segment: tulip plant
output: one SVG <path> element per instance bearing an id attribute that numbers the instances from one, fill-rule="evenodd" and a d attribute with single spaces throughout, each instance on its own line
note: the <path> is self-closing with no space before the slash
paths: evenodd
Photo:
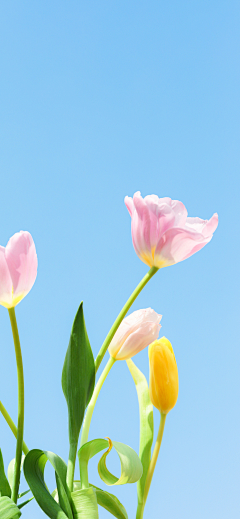
<path id="1" fill-rule="evenodd" d="M 138 310 L 127 316 L 129 309 L 143 288 L 159 269 L 187 259 L 210 241 L 218 223 L 218 217 L 215 213 L 209 221 L 198 218 L 189 218 L 185 207 L 181 202 L 152 195 L 143 198 L 138 191 L 133 198 L 125 197 L 125 203 L 132 219 L 132 239 L 134 248 L 138 256 L 150 268 L 125 304 L 110 330 L 95 360 L 93 356 L 85 324 L 82 302 L 79 307 L 74 320 L 62 372 L 62 387 L 68 407 L 69 445 L 68 464 L 55 453 L 38 449 L 29 450 L 23 440 L 24 426 L 24 384 L 22 356 L 15 312 L 15 307 L 31 290 L 37 275 L 37 255 L 33 240 L 29 232 L 18 232 L 9 241 L 6 248 L 0 246 L 0 304 L 8 309 L 11 325 L 16 356 L 18 384 L 18 420 L 16 426 L 0 401 L 0 410 L 16 438 L 16 453 L 8 468 L 8 478 L 5 473 L 2 454 L 0 450 L 0 519 L 19 519 L 22 508 L 34 498 L 45 514 L 52 519 L 98 519 L 100 506 L 119 519 L 127 519 L 127 512 L 115 495 L 99 488 L 88 481 L 88 463 L 90 459 L 103 451 L 98 464 L 98 472 L 104 484 L 111 486 L 137 482 L 137 502 L 136 519 L 142 519 L 147 498 L 161 444 L 167 414 L 175 406 L 178 396 L 178 369 L 172 345 L 165 337 L 159 338 L 161 316 L 150 308 Z M 135 384 L 139 402 L 140 424 L 139 455 L 129 446 L 109 438 L 99 438 L 88 441 L 90 424 L 99 393 L 111 368 L 118 360 L 126 362 Z M 133 362 L 132 357 L 149 345 L 149 387 L 145 377 Z M 121 466 L 120 478 L 108 471 L 106 460 L 112 449 L 116 449 Z M 50 492 L 44 482 L 44 468 L 48 460 L 55 471 L 56 488 Z M 160 411 L 160 426 L 155 446 L 152 450 L 153 436 L 153 405 Z M 22 471 L 29 486 L 29 491 L 19 494 L 20 478 Z M 109 359 L 95 384 L 96 374 L 108 349 Z M 79 476 L 75 481 L 75 468 L 77 457 L 79 462 Z M 22 501 L 23 496 L 31 491 L 31 497 Z"/>

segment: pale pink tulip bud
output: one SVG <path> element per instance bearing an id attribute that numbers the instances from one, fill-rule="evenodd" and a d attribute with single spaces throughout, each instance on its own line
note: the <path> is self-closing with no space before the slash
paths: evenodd
<path id="1" fill-rule="evenodd" d="M 0 246 L 0 304 L 8 309 L 16 306 L 27 294 L 31 289 L 35 281 L 37 273 L 37 258 L 35 246 L 32 237 L 28 231 L 20 231 L 11 237 L 6 247 Z"/>
<path id="2" fill-rule="evenodd" d="M 132 238 L 135 251 L 141 260 L 149 266 L 160 268 L 172 265 L 186 259 L 201 249 L 211 240 L 213 233 L 216 229 L 218 224 L 218 216 L 216 212 L 209 220 L 203 220 L 197 217 L 193 218 L 187 217 L 187 211 L 184 205 L 179 201 L 168 198 L 159 198 L 155 195 L 149 195 L 142 199 L 140 192 L 136 192 L 133 197 L 125 197 L 125 203 L 132 219 Z"/>
<path id="3" fill-rule="evenodd" d="M 129 359 L 149 345 L 152 342 L 158 338 L 159 332 L 161 327 L 160 322 L 162 316 L 158 314 L 150 308 L 138 310 L 125 317 L 116 332 L 108 348 L 110 355 L 117 360 L 124 360 Z"/>

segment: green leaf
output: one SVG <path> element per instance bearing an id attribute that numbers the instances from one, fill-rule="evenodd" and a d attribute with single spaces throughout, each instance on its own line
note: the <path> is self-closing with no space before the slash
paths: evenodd
<path id="1" fill-rule="evenodd" d="M 8 480 L 11 488 L 12 490 L 13 482 L 14 472 L 15 462 L 15 458 L 13 458 L 9 464 L 8 467 Z M 21 465 L 20 470 L 22 470 L 23 464 L 25 457 L 25 455 L 22 455 L 21 461 Z"/>
<path id="2" fill-rule="evenodd" d="M 153 406 L 150 399 L 148 386 L 146 378 L 136 366 L 130 358 L 127 362 L 128 367 L 135 383 L 139 402 L 140 426 L 140 434 L 139 455 L 143 468 L 143 473 L 141 479 L 137 482 L 138 501 L 142 503 L 145 484 L 148 470 L 151 458 L 151 450 L 153 439 Z"/>
<path id="3" fill-rule="evenodd" d="M 137 482 L 142 474 L 142 464 L 136 452 L 130 447 L 122 443 L 103 439 L 97 439 L 86 443 L 79 449 L 78 454 L 79 458 L 81 481 L 85 480 L 81 475 L 86 472 L 89 459 L 102 450 L 108 447 L 107 451 L 102 456 L 98 464 L 98 471 L 101 478 L 107 485 L 118 485 Z M 106 458 L 112 448 L 114 447 L 120 459 L 121 465 L 121 474 L 119 479 L 109 472 L 106 466 Z"/>
<path id="4" fill-rule="evenodd" d="M 73 505 L 74 515 L 74 519 L 99 519 L 98 510 L 98 506 L 97 501 L 96 494 L 92 486 L 88 488 L 75 490 L 71 494 Z"/>
<path id="5" fill-rule="evenodd" d="M 25 501 L 20 504 L 18 504 L 18 508 L 20 509 L 24 507 L 26 505 L 35 498 L 32 496 L 32 497 Z"/>
<path id="6" fill-rule="evenodd" d="M 124 507 L 115 495 L 109 493 L 99 488 L 94 485 L 90 484 L 90 487 L 93 487 L 94 491 L 95 491 L 98 505 L 102 506 L 102 507 L 108 511 L 115 517 L 118 519 L 128 519 L 127 513 Z M 73 491 L 81 490 L 81 481 L 73 481 Z M 56 488 L 52 494 L 53 498 L 58 501 L 58 493 Z"/>
<path id="7" fill-rule="evenodd" d="M 11 489 L 7 478 L 5 474 L 3 458 L 2 453 L 0 448 L 0 495 L 3 496 L 8 496 L 10 499 L 11 495 Z"/>
<path id="8" fill-rule="evenodd" d="M 9 497 L 5 496 L 1 497 L 0 498 L 0 518 L 3 519 L 17 519 L 21 516 L 21 512 L 17 506 Z"/>
<path id="9" fill-rule="evenodd" d="M 66 482 L 67 467 L 64 461 L 60 457 L 53 453 L 48 451 L 43 451 L 38 449 L 29 450 L 24 462 L 24 472 L 25 476 L 33 495 L 41 508 L 51 519 L 73 519 L 73 516 L 71 506 L 71 497 Z M 46 463 L 49 460 L 55 471 L 59 496 L 59 501 L 60 505 L 57 503 L 47 489 L 44 479 L 44 471 Z"/>
<path id="10" fill-rule="evenodd" d="M 89 402 L 93 392 L 95 381 L 95 368 L 94 359 L 88 337 L 85 324 L 83 312 L 83 303 L 81 303 L 74 320 L 69 343 L 64 363 L 62 375 L 62 388 L 68 405 L 69 427 L 69 436 L 70 444 L 77 444 L 84 415 L 85 409 Z"/>

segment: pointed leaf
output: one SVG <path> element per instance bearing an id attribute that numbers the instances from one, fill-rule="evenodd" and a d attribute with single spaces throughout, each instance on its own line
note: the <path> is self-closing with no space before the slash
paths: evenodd
<path id="1" fill-rule="evenodd" d="M 140 434 L 139 455 L 143 468 L 143 475 L 137 484 L 138 502 L 142 503 L 145 484 L 148 470 L 151 458 L 151 450 L 153 439 L 153 406 L 150 399 L 147 381 L 143 373 L 139 370 L 130 358 L 127 362 L 128 367 L 135 383 L 139 402 L 140 426 Z"/>
<path id="2" fill-rule="evenodd" d="M 32 496 L 32 497 L 25 501 L 20 504 L 18 504 L 18 508 L 20 509 L 24 507 L 26 505 L 35 498 Z"/>
<path id="3" fill-rule="evenodd" d="M 73 516 L 70 501 L 71 500 L 66 482 L 66 478 L 67 468 L 65 462 L 60 457 L 53 453 L 48 451 L 44 451 L 37 449 L 35 449 L 28 452 L 24 462 L 24 471 L 25 477 L 34 496 L 39 505 L 45 513 L 47 515 L 52 519 L 73 519 Z M 61 506 L 53 499 L 46 486 L 44 479 L 44 471 L 47 460 L 49 460 L 55 470 L 58 479 L 61 483 L 58 487 L 61 496 L 60 500 Z"/>
<path id="4" fill-rule="evenodd" d="M 7 478 L 5 474 L 3 458 L 2 453 L 0 448 L 0 495 L 3 496 L 8 496 L 10 499 L 11 495 L 11 489 Z"/>
<path id="5" fill-rule="evenodd" d="M 83 303 L 81 303 L 74 320 L 69 343 L 64 363 L 62 375 L 62 388 L 68 405 L 69 427 L 69 436 L 70 444 L 78 442 L 79 435 L 84 415 L 85 409 L 89 402 L 93 392 L 95 381 L 95 368 L 94 359 L 88 337 L 83 312 Z"/>
<path id="6" fill-rule="evenodd" d="M 9 497 L 5 496 L 4 497 L 0 497 L 0 518 L 3 519 L 17 519 L 21 516 L 21 512 L 17 506 Z"/>

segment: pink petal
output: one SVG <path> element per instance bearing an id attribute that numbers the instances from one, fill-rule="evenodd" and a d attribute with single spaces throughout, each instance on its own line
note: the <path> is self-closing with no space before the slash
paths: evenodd
<path id="1" fill-rule="evenodd" d="M 133 199 L 130 197 L 126 196 L 124 199 L 124 202 L 128 210 L 131 217 L 132 217 L 134 209 Z"/>
<path id="2" fill-rule="evenodd" d="M 160 241 L 156 249 L 155 254 L 155 262 L 164 260 L 166 261 L 166 266 L 182 261 L 186 259 L 205 246 L 210 240 L 212 236 L 208 238 L 204 238 L 201 234 L 196 232 L 192 232 L 186 229 L 173 228 L 166 232 Z"/>
<path id="3" fill-rule="evenodd" d="M 0 304 L 7 307 L 11 306 L 12 300 L 12 282 L 8 267 L 5 256 L 5 248 L 1 246 L 0 247 Z"/>
<path id="4" fill-rule="evenodd" d="M 23 297 L 30 291 L 35 281 L 37 273 L 37 258 L 35 246 L 32 237 L 28 231 L 21 231 L 10 238 L 10 239 L 6 247 L 6 259 L 11 278 L 14 291 L 14 297 L 23 294 Z"/>
<path id="5" fill-rule="evenodd" d="M 159 333 L 161 326 L 160 324 L 156 326 L 151 323 L 144 323 L 136 330 L 131 333 L 122 346 L 118 351 L 117 356 L 117 360 L 125 360 L 133 356 L 144 349 L 146 347 L 152 342 L 158 338 Z"/>
<path id="6" fill-rule="evenodd" d="M 200 232 L 203 236 L 207 238 L 211 236 L 216 229 L 218 225 L 218 215 L 216 212 L 211 218 L 210 220 L 203 220 L 197 217 L 193 218 L 189 217 L 187 218 L 185 227 L 192 231 Z"/>

